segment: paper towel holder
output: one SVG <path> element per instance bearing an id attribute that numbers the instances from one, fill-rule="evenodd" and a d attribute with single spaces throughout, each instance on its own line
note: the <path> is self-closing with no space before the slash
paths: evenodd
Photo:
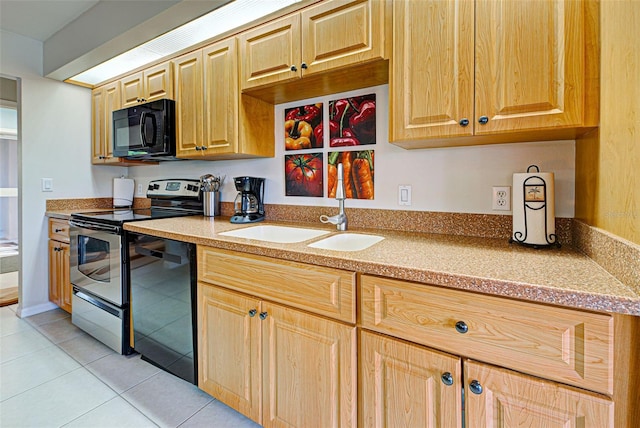
<path id="1" fill-rule="evenodd" d="M 549 208 L 549 202 L 548 185 L 544 178 L 535 173 L 541 174 L 538 165 L 530 165 L 527 169 L 527 174 L 532 174 L 524 180 L 521 187 L 522 195 L 522 204 L 523 221 L 522 230 L 514 230 L 512 235 L 509 239 L 509 243 L 516 243 L 525 246 L 535 248 L 546 248 L 554 246 L 560 249 L 561 245 L 558 241 L 555 233 L 549 233 L 550 225 L 548 224 L 549 218 L 547 211 Z M 536 243 L 527 243 L 528 231 L 528 214 L 541 210 L 544 212 L 544 233 L 546 244 Z M 518 191 L 514 184 L 514 192 Z M 555 232 L 555 226 L 551 229 Z M 533 167 L 536 170 L 532 173 Z"/>

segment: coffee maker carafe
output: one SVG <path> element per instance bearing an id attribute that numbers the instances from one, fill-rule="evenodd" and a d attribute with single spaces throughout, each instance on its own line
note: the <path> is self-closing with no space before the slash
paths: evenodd
<path id="1" fill-rule="evenodd" d="M 234 202 L 235 213 L 231 218 L 231 223 L 247 223 L 258 222 L 264 220 L 264 178 L 248 177 L 234 177 L 235 186 L 239 193 L 237 195 Z"/>

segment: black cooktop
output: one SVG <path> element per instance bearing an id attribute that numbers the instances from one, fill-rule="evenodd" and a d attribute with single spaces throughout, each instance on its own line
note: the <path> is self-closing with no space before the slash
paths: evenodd
<path id="1" fill-rule="evenodd" d="M 194 215 L 202 215 L 202 212 L 197 212 L 190 210 L 183 210 L 160 208 L 155 207 L 142 209 L 115 209 L 111 211 L 103 211 L 75 213 L 71 217 L 75 219 L 83 219 L 97 221 L 104 223 L 115 224 L 120 224 L 125 222 L 134 221 L 154 219 L 176 217 Z"/>

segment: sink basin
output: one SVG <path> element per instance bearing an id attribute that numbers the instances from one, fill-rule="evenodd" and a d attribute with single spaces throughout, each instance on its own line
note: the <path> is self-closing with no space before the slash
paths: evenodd
<path id="1" fill-rule="evenodd" d="M 329 231 L 322 230 L 270 225 L 258 225 L 221 233 L 219 235 L 278 243 L 296 243 L 304 241 L 330 233 Z"/>
<path id="2" fill-rule="evenodd" d="M 384 239 L 382 236 L 370 235 L 351 233 L 341 233 L 321 240 L 308 245 L 309 247 L 323 249 L 339 251 L 359 251 L 368 248 Z"/>

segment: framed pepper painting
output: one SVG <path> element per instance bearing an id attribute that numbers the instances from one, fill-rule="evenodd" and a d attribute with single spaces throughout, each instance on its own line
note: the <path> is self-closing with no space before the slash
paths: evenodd
<path id="1" fill-rule="evenodd" d="M 287 109 L 284 112 L 285 150 L 288 151 L 321 148 L 323 147 L 323 103 L 317 103 L 315 104 L 303 105 Z"/>
<path id="2" fill-rule="evenodd" d="M 323 183 L 323 152 L 295 154 L 285 155 L 285 196 L 291 196 L 322 197 L 324 188 Z"/>
<path id="3" fill-rule="evenodd" d="M 333 100 L 328 102 L 329 118 L 329 131 L 330 135 L 329 144 L 330 147 L 343 147 L 376 144 L 376 94 L 369 94 L 367 95 L 344 98 Z"/>
<path id="4" fill-rule="evenodd" d="M 342 162 L 343 168 L 343 182 L 345 190 L 345 197 L 353 199 L 374 199 L 374 150 L 363 150 L 361 151 L 334 151 L 328 153 L 327 168 L 327 194 L 329 198 L 335 198 L 337 189 L 337 165 Z"/>

